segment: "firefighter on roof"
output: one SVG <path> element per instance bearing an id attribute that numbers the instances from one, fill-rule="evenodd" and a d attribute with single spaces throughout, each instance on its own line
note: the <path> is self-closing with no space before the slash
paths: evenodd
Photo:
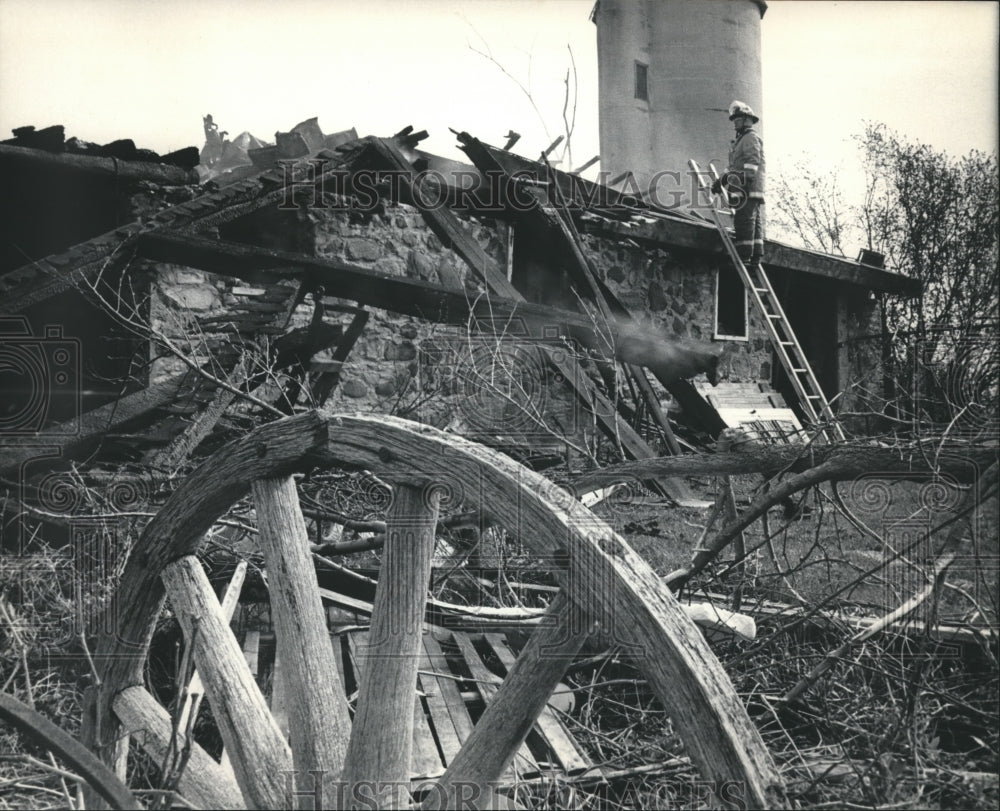
<path id="1" fill-rule="evenodd" d="M 730 203 L 735 210 L 735 246 L 743 262 L 748 266 L 759 265 L 763 259 L 764 225 L 765 163 L 762 140 L 753 127 L 759 120 L 749 105 L 739 101 L 733 101 L 729 108 L 729 118 L 734 124 L 736 136 L 730 147 L 727 173 L 713 184 L 712 191 L 718 195 L 724 187 L 728 190 Z"/>

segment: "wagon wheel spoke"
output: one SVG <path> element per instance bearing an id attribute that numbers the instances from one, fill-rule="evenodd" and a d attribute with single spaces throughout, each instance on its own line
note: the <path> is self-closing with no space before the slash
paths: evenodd
<path id="1" fill-rule="evenodd" d="M 280 660 L 286 695 L 295 699 L 287 702 L 289 736 L 298 792 L 308 792 L 314 790 L 313 773 L 322 773 L 326 782 L 333 781 L 341 772 L 351 727 L 346 698 L 337 670 L 309 547 L 309 540 L 294 480 L 288 477 L 260 479 L 252 483 L 252 491 L 259 531 L 259 539 L 268 577 L 270 601 L 276 640 L 276 659 Z"/>
<path id="2" fill-rule="evenodd" d="M 140 731 L 143 750 L 159 764 L 165 764 L 179 772 L 177 787 L 188 802 L 199 807 L 226 809 L 241 809 L 247 807 L 232 771 L 219 763 L 199 745 L 183 738 L 175 739 L 175 726 L 167 710 L 160 705 L 156 698 L 140 686 L 133 686 L 119 693 L 114 700 L 114 711 L 128 729 Z M 180 768 L 183 752 L 186 747 L 191 747 L 185 764 Z"/>
<path id="3" fill-rule="evenodd" d="M 229 750 L 235 778 L 247 807 L 269 807 L 280 805 L 284 799 L 284 773 L 292 766 L 290 751 L 262 696 L 200 562 L 194 556 L 186 556 L 165 566 L 161 576 L 176 616 L 190 645 L 225 746 Z"/>
<path id="4" fill-rule="evenodd" d="M 429 482 L 422 485 L 403 484 L 394 487 L 392 501 L 386 517 L 386 537 L 367 644 L 360 655 L 364 662 L 360 678 L 358 702 L 343 774 L 344 784 L 349 787 L 363 781 L 405 787 L 409 782 L 414 723 L 413 704 L 417 680 L 427 589 L 433 553 L 440 495 L 437 488 Z"/>

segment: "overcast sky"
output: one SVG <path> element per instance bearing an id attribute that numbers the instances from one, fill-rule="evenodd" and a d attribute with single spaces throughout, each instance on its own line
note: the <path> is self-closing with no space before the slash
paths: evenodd
<path id="1" fill-rule="evenodd" d="M 362 134 L 389 135 L 408 124 L 432 133 L 424 149 L 458 158 L 448 127 L 467 130 L 487 142 L 500 143 L 510 127 L 524 134 L 516 150 L 534 158 L 562 129 L 564 81 L 572 53 L 576 63 L 577 113 L 572 157 L 576 166 L 598 152 L 595 26 L 588 19 L 593 0 L 259 0 L 0 0 L 0 133 L 22 125 L 65 124 L 67 134 L 98 142 L 126 137 L 161 152 L 202 143 L 202 115 L 209 113 L 233 136 L 246 129 L 264 139 L 314 115 L 326 133 L 354 126 Z M 770 172 L 787 171 L 805 153 L 824 170 L 853 161 L 850 136 L 861 131 L 863 120 L 881 121 L 904 134 L 960 156 L 972 148 L 994 152 L 997 142 L 997 2 L 772 2 L 763 21 L 764 88 L 763 123 Z M 514 80 L 530 88 L 545 125 Z M 514 78 L 475 51 L 489 51 Z"/>

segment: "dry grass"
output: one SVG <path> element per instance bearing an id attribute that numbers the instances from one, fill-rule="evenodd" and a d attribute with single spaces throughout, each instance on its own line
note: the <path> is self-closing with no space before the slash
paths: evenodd
<path id="1" fill-rule="evenodd" d="M 801 617 L 761 614 L 771 600 L 836 617 L 879 614 L 894 607 L 922 584 L 923 558 L 936 541 L 926 537 L 926 526 L 947 515 L 940 498 L 929 505 L 926 486 L 886 483 L 887 503 L 870 498 L 884 487 L 840 488 L 853 521 L 829 497 L 811 495 L 812 514 L 804 520 L 784 522 L 780 509 L 769 514 L 769 540 L 760 521 L 747 532 L 748 561 L 742 572 L 723 560 L 690 585 L 690 592 L 741 593 L 743 611 L 758 615 L 758 639 L 751 643 L 722 638 L 711 642 L 772 751 L 798 808 L 996 808 L 996 782 L 988 779 L 999 767 L 996 636 L 992 646 L 943 645 L 919 633 L 879 636 L 854 649 L 790 706 L 781 697 L 846 638 L 849 631 L 835 622 L 803 622 Z M 564 679 L 576 691 L 576 708 L 566 721 L 597 763 L 620 776 L 604 782 L 585 779 L 519 787 L 517 796 L 530 807 L 603 809 L 699 806 L 706 788 L 688 762 L 664 712 L 631 663 L 611 657 L 576 666 Z M 89 673 L 74 632 L 79 603 L 65 555 L 50 551 L 16 572 L 4 567 L 0 587 L 8 612 L 0 621 L 0 684 L 72 732 L 79 726 L 81 689 Z M 700 535 L 707 511 L 667 508 L 645 493 L 624 493 L 597 509 L 663 574 L 687 563 Z M 987 509 L 976 533 L 976 546 L 967 558 L 955 564 L 947 588 L 924 619 L 996 628 L 998 547 L 995 509 Z M 65 808 L 76 787 L 46 767 L 48 755 L 0 727 L 0 808 Z M 524 579 L 545 583 L 545 575 L 501 538 L 495 540 L 508 572 L 525 571 Z M 155 768 L 138 758 L 132 764 L 133 786 L 155 787 Z M 893 560 L 876 535 L 910 547 L 906 560 Z M 736 482 L 738 496 L 749 496 L 756 482 L 749 477 Z M 690 482 L 711 499 L 713 481 Z M 494 600 L 514 599 L 512 591 L 497 588 Z M 542 591 L 519 596 L 533 603 L 547 594 Z M 101 589 L 86 598 L 99 606 Z"/>

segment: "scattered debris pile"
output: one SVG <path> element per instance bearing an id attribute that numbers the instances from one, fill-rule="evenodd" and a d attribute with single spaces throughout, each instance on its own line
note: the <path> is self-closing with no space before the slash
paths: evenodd
<path id="1" fill-rule="evenodd" d="M 670 763 L 744 778 L 760 805 L 776 772 L 735 695 L 718 701 L 729 680 L 688 623 L 752 641 L 754 622 L 740 613 L 740 592 L 724 611 L 716 597 L 682 607 L 654 595 L 685 586 L 735 537 L 736 568 L 745 566 L 743 530 L 782 496 L 785 481 L 740 514 L 728 475 L 743 472 L 807 476 L 813 464 L 797 405 L 777 378 L 764 324 L 743 305 L 743 322 L 718 331 L 721 249 L 712 227 L 699 218 L 601 187 L 537 161 L 458 132 L 467 165 L 420 151 L 425 134 L 408 127 L 389 138 L 323 132 L 313 117 L 266 143 L 245 132 L 232 139 L 207 115 L 204 147 L 160 157 L 124 141 L 98 146 L 63 137 L 62 127 L 17 129 L 0 156 L 30 186 L 35 173 L 54 172 L 86 216 L 49 208 L 49 193 L 40 190 L 5 223 L 0 310 L 13 327 L 3 333 L 3 350 L 36 377 L 15 374 L 3 397 L 0 473 L 19 498 L 6 500 L 2 544 L 26 554 L 44 545 L 84 549 L 112 573 L 141 532 L 142 556 L 130 556 L 123 578 L 135 638 L 150 638 L 163 595 L 158 566 L 174 578 L 171 600 L 202 599 L 186 589 L 200 570 L 191 557 L 201 545 L 253 561 L 248 589 L 271 587 L 287 572 L 275 549 L 301 552 L 297 565 L 317 572 L 326 610 L 304 650 L 319 649 L 334 631 L 344 694 L 329 700 L 347 716 L 353 690 L 365 680 L 356 631 L 380 605 L 374 582 L 328 558 L 349 553 L 387 553 L 390 497 L 380 479 L 355 473 L 385 466 L 407 494 L 428 465 L 444 497 L 413 496 L 429 513 L 430 540 L 441 534 L 441 558 L 423 560 L 437 590 L 418 612 L 449 632 L 423 641 L 421 684 L 414 731 L 415 777 L 439 776 L 473 737 L 470 713 L 487 715 L 497 674 L 513 671 L 513 637 L 544 626 L 544 611 L 574 611 L 558 589 L 584 588 L 600 610 L 628 617 L 679 664 L 677 673 L 651 663 L 643 674 L 677 722 L 689 754 Z M 776 288 L 794 304 L 817 296 L 826 310 L 804 333 L 819 372 L 835 383 L 874 362 L 871 355 L 843 348 L 876 317 L 869 291 L 912 293 L 907 279 L 833 258 L 776 245 Z M 552 482 L 617 484 L 630 478 L 665 503 L 704 507 L 682 475 L 691 471 L 719 476 L 718 499 L 689 566 L 662 577 Z M 504 778 L 610 779 L 559 713 L 550 708 Z M 478 589 L 512 588 L 505 563 L 519 539 L 520 509 L 543 530 L 527 547 L 546 563 L 545 576 L 517 582 L 518 606 L 478 606 L 468 590 L 444 586 L 455 571 Z M 247 488 L 292 472 L 283 495 L 302 507 L 295 538 L 266 539 L 265 493 Z M 268 664 L 275 684 L 268 717 L 295 716 L 281 690 L 315 689 L 275 647 Z M 103 677 L 119 687 L 136 681 L 108 634 L 102 635 Z M 235 788 L 234 777 L 210 757 L 202 790 L 206 803 Z M 256 669 L 263 632 L 242 614 L 245 659 Z M 140 693 L 123 691 L 115 713 L 144 712 Z M 567 577 L 569 556 L 583 549 L 582 586 Z M 475 463 L 482 465 L 492 501 L 472 492 Z M 860 471 L 854 451 L 820 472 Z M 100 314 L 84 334 L 72 314 Z M 729 454 L 734 436 L 760 453 Z M 411 716 L 410 695 L 392 705 L 400 716 Z M 711 522 L 724 516 L 727 523 L 711 540 Z M 726 734 L 695 735 L 712 722 Z M 362 413 L 333 421 L 326 411 Z M 720 689 L 697 693 L 703 679 Z M 355 706 L 356 718 L 380 708 Z M 873 450 L 862 461 L 891 459 Z M 183 533 L 168 518 L 183 514 Z M 318 459 L 338 470 L 314 471 Z M 713 446 L 719 454 L 685 454 Z"/>

